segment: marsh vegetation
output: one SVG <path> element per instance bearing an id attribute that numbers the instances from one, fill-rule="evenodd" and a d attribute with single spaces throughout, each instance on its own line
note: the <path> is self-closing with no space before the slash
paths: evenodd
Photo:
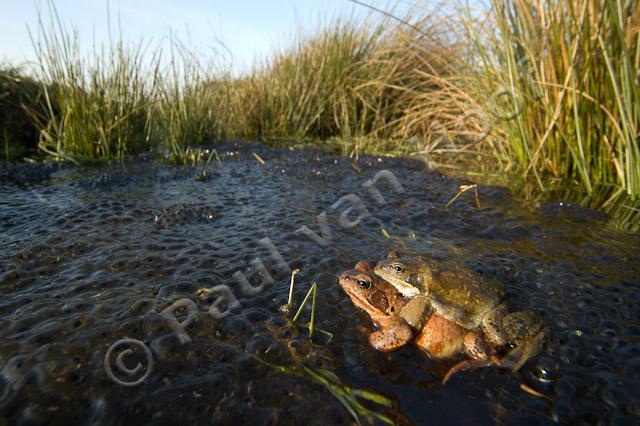
<path id="1" fill-rule="evenodd" d="M 552 195 L 615 213 L 623 227 L 640 227 L 640 132 L 640 11 L 636 1 L 560 0 L 541 2 L 493 0 L 485 10 L 445 7 L 439 14 L 419 8 L 398 17 L 374 12 L 368 17 L 337 18 L 313 31 L 301 33 L 292 46 L 277 51 L 241 76 L 234 75 L 215 56 L 207 58 L 176 40 L 165 53 L 144 43 L 128 44 L 116 37 L 110 45 L 96 48 L 90 57 L 81 55 L 77 35 L 63 24 L 53 8 L 33 30 L 33 44 L 39 61 L 30 72 L 6 68 L 0 74 L 0 115 L 4 158 L 23 158 L 25 153 L 13 148 L 21 140 L 28 140 L 48 157 L 79 162 L 111 160 L 158 148 L 174 162 L 188 162 L 194 151 L 186 149 L 226 139 L 261 140 L 278 146 L 303 142 L 319 146 L 337 146 L 345 154 L 420 155 L 442 170 L 471 176 L 476 180 L 506 183 L 526 199 L 535 201 Z"/>

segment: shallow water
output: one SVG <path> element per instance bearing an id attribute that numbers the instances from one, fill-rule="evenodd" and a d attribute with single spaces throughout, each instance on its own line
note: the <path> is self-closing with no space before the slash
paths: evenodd
<path id="1" fill-rule="evenodd" d="M 337 375 L 334 384 L 373 391 L 391 399 L 390 408 L 364 401 L 365 406 L 399 423 L 446 424 L 639 422 L 640 411 L 640 242 L 638 236 L 609 230 L 597 213 L 556 202 L 533 212 L 522 207 L 500 188 L 479 187 L 480 210 L 468 192 L 448 209 L 443 208 L 463 183 L 426 170 L 415 160 L 362 157 L 357 163 L 311 150 L 270 150 L 261 146 L 229 143 L 217 147 L 223 162 L 199 168 L 160 165 L 143 157 L 124 165 L 99 168 L 37 165 L 0 166 L 0 418 L 10 424 L 147 423 L 351 424 L 354 419 L 335 396 L 309 374 L 326 369 Z M 506 285 L 514 308 L 536 310 L 547 320 L 554 334 L 544 351 L 516 373 L 490 368 L 458 375 L 442 386 L 441 378 L 453 362 L 432 362 L 412 345 L 385 355 L 369 348 L 362 328 L 373 329 L 369 318 L 353 306 L 336 282 L 336 275 L 363 259 L 376 261 L 392 248 L 455 260 Z M 278 309 L 288 298 L 289 269 L 297 268 L 294 312 L 314 280 L 318 286 L 315 314 L 316 330 L 311 341 L 304 326 L 311 314 L 309 303 L 294 328 Z M 154 365 L 143 384 L 123 387 L 111 378 L 133 383 L 147 371 L 148 361 L 140 347 L 120 357 L 126 368 L 143 367 L 131 376 L 117 369 L 117 356 L 124 347 L 115 347 L 105 362 L 109 347 L 125 338 L 140 340 L 148 349 Z M 251 273 L 252 261 L 258 257 L 274 280 L 261 291 L 241 288 L 234 272 L 243 271 L 253 286 L 260 284 L 260 274 Z M 405 192 L 379 181 L 384 204 L 362 186 L 382 170 L 392 171 Z M 365 212 L 352 211 L 340 224 L 339 217 L 350 204 L 330 207 L 348 193 L 357 195 L 370 215 L 351 227 L 343 227 Z M 304 225 L 321 235 L 317 217 L 325 211 L 331 238 L 324 246 L 297 230 Z M 194 311 L 177 310 L 177 321 L 191 321 L 182 331 L 159 313 L 180 299 Z M 216 307 L 227 316 L 209 314 L 212 303 L 225 299 Z M 305 365 L 308 373 L 286 374 L 274 364 L 300 372 Z M 523 383 L 545 396 L 537 397 L 520 389 Z M 255 152 L 267 162 L 262 166 L 251 154 Z M 218 286 L 212 295 L 197 291 Z"/>

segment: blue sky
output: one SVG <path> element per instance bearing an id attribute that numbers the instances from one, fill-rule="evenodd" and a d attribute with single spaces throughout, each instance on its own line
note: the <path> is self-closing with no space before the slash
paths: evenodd
<path id="1" fill-rule="evenodd" d="M 264 57 L 275 48 L 288 46 L 297 30 L 316 28 L 318 24 L 338 15 L 347 15 L 352 12 L 363 14 L 370 12 L 346 0 L 112 0 L 57 0 L 54 5 L 65 24 L 77 29 L 84 50 L 92 47 L 94 37 L 98 45 L 108 39 L 107 18 L 111 10 L 112 27 L 117 28 L 118 17 L 125 39 L 137 41 L 141 39 L 152 44 L 161 42 L 171 32 L 197 50 L 206 52 L 217 46 L 216 40 L 223 42 L 233 56 L 232 62 L 236 71 L 247 70 L 255 57 Z M 41 0 L 4 0 L 0 17 L 0 62 L 19 64 L 35 59 L 27 27 L 33 32 L 37 30 L 38 9 L 42 10 L 43 16 L 48 17 L 48 2 Z M 389 1 L 370 1 L 370 3 L 382 8 L 388 7 Z"/>

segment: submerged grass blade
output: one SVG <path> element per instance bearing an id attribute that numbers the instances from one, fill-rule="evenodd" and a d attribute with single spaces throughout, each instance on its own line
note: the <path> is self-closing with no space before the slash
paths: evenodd
<path id="1" fill-rule="evenodd" d="M 370 420 L 372 417 L 391 425 L 395 424 L 391 418 L 367 408 L 360 403 L 356 397 L 362 395 L 356 392 L 350 387 L 341 384 L 338 378 L 331 372 L 325 369 L 318 369 L 314 370 L 305 366 L 304 371 L 315 381 L 321 384 L 331 393 L 336 397 L 349 412 L 357 423 L 361 425 L 360 418 L 361 416 Z M 392 406 L 392 401 L 383 396 L 378 394 L 376 400 L 383 402 L 383 406 L 388 407 Z M 373 397 L 374 393 L 369 391 L 366 394 L 368 400 L 375 402 Z"/>
<path id="2" fill-rule="evenodd" d="M 314 368 L 303 365 L 294 364 L 290 366 L 286 365 L 273 364 L 255 355 L 252 355 L 257 361 L 281 373 L 312 380 L 312 381 L 325 387 L 345 408 L 355 420 L 357 424 L 361 424 L 361 418 L 366 419 L 370 424 L 375 419 L 389 425 L 396 424 L 392 418 L 373 409 L 366 407 L 360 402 L 358 398 L 371 402 L 385 408 L 392 408 L 394 405 L 393 400 L 383 395 L 369 390 L 354 388 L 343 384 L 338 376 L 329 370 L 322 368 Z"/>

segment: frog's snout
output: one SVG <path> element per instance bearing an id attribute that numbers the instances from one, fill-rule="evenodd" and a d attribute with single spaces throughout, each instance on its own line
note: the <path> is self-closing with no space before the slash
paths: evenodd
<path id="1" fill-rule="evenodd" d="M 342 273 L 336 276 L 336 282 L 341 285 L 342 285 L 343 282 L 348 278 L 348 274 L 345 272 Z"/>

